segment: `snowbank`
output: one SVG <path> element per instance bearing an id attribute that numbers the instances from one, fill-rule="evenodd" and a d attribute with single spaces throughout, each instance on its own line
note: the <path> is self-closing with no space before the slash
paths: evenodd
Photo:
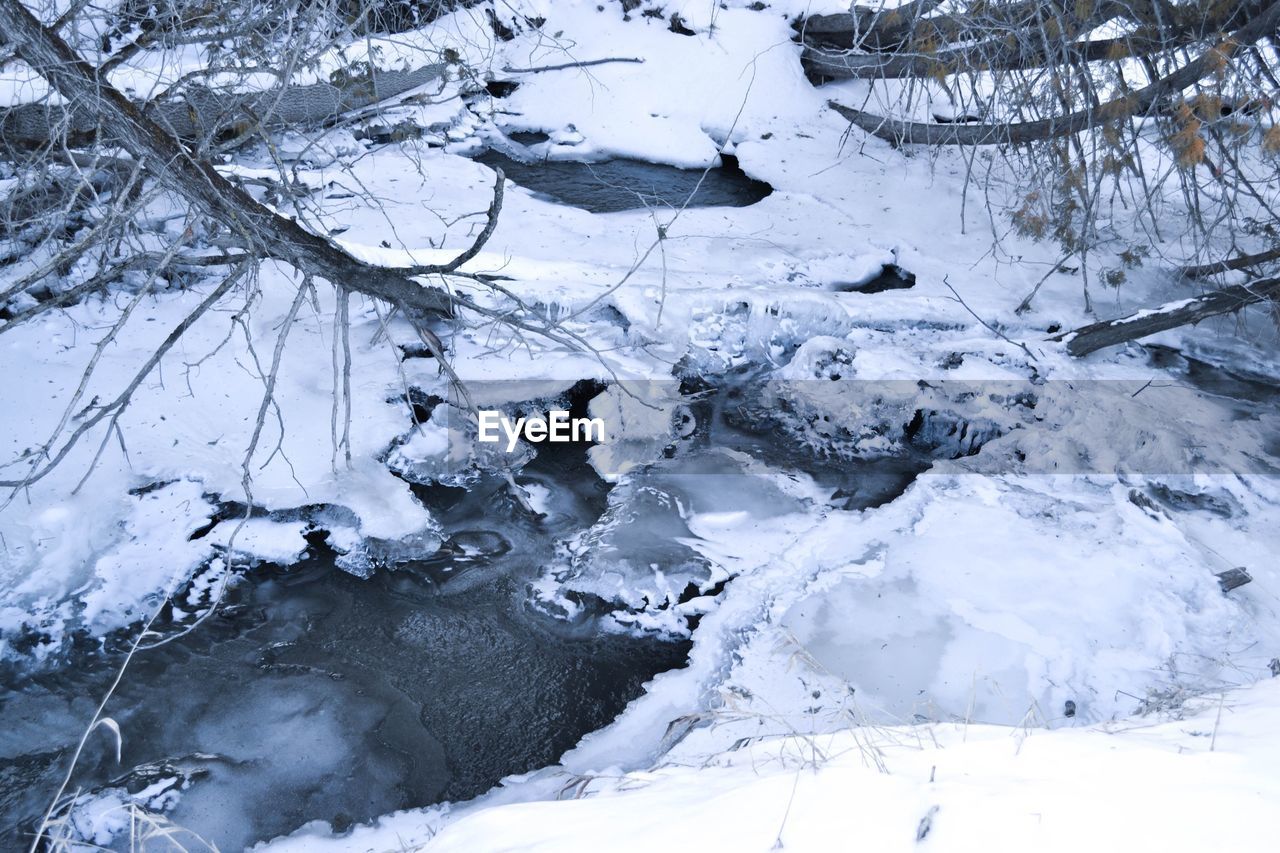
<path id="1" fill-rule="evenodd" d="M 686 746 L 653 770 L 567 780 L 562 797 L 554 802 L 504 805 L 475 811 L 451 824 L 420 849 L 427 851 L 597 850 L 605 838 L 612 850 L 872 850 L 1095 851 L 1228 849 L 1253 852 L 1271 849 L 1272 805 L 1280 795 L 1280 737 L 1272 723 L 1280 695 L 1280 682 L 1205 699 L 1177 718 L 1052 731 L 963 724 L 849 729 L 833 734 L 746 739 L 730 751 L 700 758 Z"/>

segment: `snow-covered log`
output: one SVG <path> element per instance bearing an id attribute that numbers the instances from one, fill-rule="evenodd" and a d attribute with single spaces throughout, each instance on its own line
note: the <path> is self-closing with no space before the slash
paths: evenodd
<path id="1" fill-rule="evenodd" d="M 1134 340 L 1167 330 L 1198 322 L 1207 318 L 1232 312 L 1261 301 L 1280 298 L 1280 278 L 1269 278 L 1220 289 L 1197 297 L 1171 302 L 1154 309 L 1146 309 L 1121 318 L 1092 324 L 1075 330 L 1057 338 L 1066 342 L 1068 352 L 1075 356 L 1083 356 L 1106 347 Z"/>
<path id="2" fill-rule="evenodd" d="M 367 75 L 335 75 L 330 81 L 303 85 L 287 85 L 259 92 L 240 92 L 196 86 L 186 89 L 180 95 L 138 105 L 161 127 L 181 140 L 201 140 L 249 129 L 276 129 L 293 126 L 320 126 L 334 122 L 344 113 L 395 97 L 442 78 L 446 65 L 434 62 L 411 70 L 373 70 Z M 93 102 L 74 102 L 72 107 L 31 102 L 0 111 L 0 136 L 5 146 L 21 147 L 46 144 L 51 137 L 65 132 L 72 140 L 89 140 L 99 131 L 99 117 Z"/>
<path id="3" fill-rule="evenodd" d="M 805 46 L 802 56 L 803 67 L 810 75 L 833 79 L 872 79 L 927 78 L 961 71 L 982 69 L 995 71 L 1024 70 L 1062 64 L 1064 56 L 1078 62 L 1092 62 L 1141 56 L 1169 48 L 1169 43 L 1152 39 L 1124 38 L 1092 40 L 1056 47 L 1052 56 L 1040 45 L 1019 41 L 1011 42 L 1000 38 L 986 42 L 929 53 L 861 53 L 819 46 Z"/>
<path id="4" fill-rule="evenodd" d="M 874 52 L 920 51 L 923 47 L 960 43 L 990 37 L 994 31 L 1013 36 L 1021 32 L 1031 33 L 1036 44 L 1080 36 L 1109 22 L 1120 22 L 1133 27 L 1138 37 L 1165 37 L 1171 42 L 1188 35 L 1198 39 L 1242 26 L 1268 8 L 1268 0 L 1214 4 L 1186 4 L 1182 7 L 1140 0 L 1112 0 L 1060 5 L 1028 0 L 1001 0 L 969 3 L 949 13 L 931 14 L 942 4 L 937 0 L 917 0 L 892 9 L 853 6 L 852 12 L 811 16 L 796 23 L 801 42 L 813 47 L 850 48 Z M 1062 61 L 1070 61 L 1064 51 Z"/>

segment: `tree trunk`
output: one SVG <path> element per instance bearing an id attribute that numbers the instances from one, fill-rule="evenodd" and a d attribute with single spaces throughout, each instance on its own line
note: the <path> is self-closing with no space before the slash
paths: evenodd
<path id="1" fill-rule="evenodd" d="M 800 26 L 804 40 L 809 43 L 877 51 L 890 51 L 900 48 L 915 34 L 926 29 L 931 33 L 963 34 L 976 26 L 973 18 L 956 15 L 942 15 L 931 18 L 924 17 L 941 5 L 941 0 L 915 0 L 892 9 L 853 6 L 851 12 L 820 15 L 805 18 Z M 1001 10 L 999 20 L 1006 22 L 1019 14 L 1034 12 L 1037 0 L 1020 0 Z M 995 18 L 983 17 L 983 25 L 994 23 Z"/>
<path id="2" fill-rule="evenodd" d="M 805 45 L 887 52 L 927 43 L 947 44 L 989 37 L 993 31 L 1013 32 L 1036 27 L 1038 21 L 1049 21 L 1071 28 L 1071 32 L 1056 32 L 1053 38 L 1073 38 L 1111 20 L 1125 21 L 1139 29 L 1130 35 L 1139 36 L 1204 39 L 1217 32 L 1240 27 L 1267 10 L 1268 0 L 1220 3 L 1206 8 L 1204 4 L 1186 4 L 1184 10 L 1160 0 L 1103 0 L 1079 18 L 1073 4 L 1050 4 L 1034 0 L 1013 0 L 972 5 L 963 11 L 924 17 L 941 4 L 935 0 L 920 0 L 889 10 L 855 6 L 851 12 L 807 17 L 796 26 Z"/>
<path id="3" fill-rule="evenodd" d="M 407 71 L 375 70 L 368 76 L 300 86 L 287 85 L 266 91 L 240 92 L 193 87 L 180 96 L 138 105 L 161 127 L 181 140 L 206 140 L 228 131 L 234 132 L 260 124 L 269 130 L 296 125 L 320 126 L 334 122 L 342 114 L 398 95 L 441 78 L 446 66 L 438 63 Z M 0 138 L 5 146 L 26 147 L 45 144 L 56 133 L 64 133 L 75 142 L 90 141 L 98 130 L 99 116 L 84 103 L 71 108 L 31 103 L 0 110 Z"/>
<path id="4" fill-rule="evenodd" d="M 1280 298 L 1280 278 L 1270 278 L 1221 289 L 1196 297 L 1165 304 L 1157 308 L 1140 311 L 1122 318 L 1092 324 L 1056 337 L 1054 340 L 1066 342 L 1068 352 L 1074 356 L 1083 356 L 1102 348 L 1127 342 L 1184 325 L 1197 323 L 1203 319 L 1236 311 L 1256 302 Z"/>
<path id="5" fill-rule="evenodd" d="M 41 24 L 19 0 L 0 0 L 0 36 L 76 110 L 96 115 L 102 138 L 127 150 L 159 184 L 182 197 L 224 225 L 253 252 L 288 263 L 304 273 L 399 306 L 414 314 L 450 315 L 453 302 L 443 291 L 422 286 L 402 271 L 371 265 L 356 259 L 326 239 L 303 229 L 298 223 L 262 205 L 223 178 L 208 162 L 197 160 L 178 141 L 117 90 L 97 79 L 94 68 L 79 57 L 59 36 Z M 448 271 L 444 268 L 428 268 L 413 273 Z"/>
<path id="6" fill-rule="evenodd" d="M 932 53 L 857 53 L 821 47 L 805 46 L 801 61 L 808 74 L 831 79 L 886 79 L 935 77 L 940 71 L 947 74 L 969 71 L 1000 70 L 1025 70 L 1066 64 L 1070 62 L 1089 62 L 1124 59 L 1184 45 L 1179 41 L 1168 42 L 1132 37 L 1076 42 L 1065 47 L 1062 55 L 1048 56 L 1042 47 L 1019 41 L 1011 45 L 1003 39 Z"/>

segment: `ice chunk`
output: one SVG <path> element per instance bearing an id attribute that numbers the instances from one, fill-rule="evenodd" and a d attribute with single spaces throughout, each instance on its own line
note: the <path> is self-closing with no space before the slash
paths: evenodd
<path id="1" fill-rule="evenodd" d="M 674 607 L 691 596 L 690 587 L 702 593 L 728 577 L 728 572 L 705 553 L 720 553 L 722 541 L 775 530 L 779 519 L 805 510 L 805 501 L 781 486 L 776 473 L 736 451 L 715 449 L 654 463 L 626 474 L 610 494 L 608 508 L 598 523 L 566 546 L 567 564 L 552 571 L 560 597 L 594 597 L 617 609 L 613 618 L 626 625 L 673 632 L 685 631 L 684 620 Z"/>
<path id="2" fill-rule="evenodd" d="M 429 526 L 415 533 L 396 539 L 366 538 L 339 554 L 335 561 L 337 566 L 350 574 L 366 578 L 371 576 L 378 568 L 391 568 L 399 564 L 425 559 L 436 553 L 445 539 L 440 526 L 433 521 Z M 334 541 L 335 551 L 340 546 Z M 345 541 L 350 541 L 349 537 L 343 537 Z"/>
<path id="3" fill-rule="evenodd" d="M 416 426 L 403 443 L 394 449 L 388 457 L 388 467 L 404 479 L 416 483 L 434 483 L 453 486 L 464 486 L 474 481 L 482 472 L 503 471 L 517 471 L 534 457 L 534 450 L 522 441 L 509 453 L 506 442 L 479 442 L 477 428 L 473 417 L 463 410 L 446 404 L 436 405 L 428 421 Z"/>
<path id="4" fill-rule="evenodd" d="M 628 471 L 658 458 L 664 449 L 673 439 L 678 410 L 684 408 L 677 381 L 616 382 L 590 401 L 589 417 L 601 419 L 606 425 L 604 440 L 589 450 L 589 462 L 603 479 L 615 482 Z"/>

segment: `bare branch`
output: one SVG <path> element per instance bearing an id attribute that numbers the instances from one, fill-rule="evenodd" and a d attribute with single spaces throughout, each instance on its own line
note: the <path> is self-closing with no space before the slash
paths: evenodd
<path id="1" fill-rule="evenodd" d="M 1244 46 L 1271 34 L 1280 24 L 1280 3 L 1271 3 L 1263 14 L 1179 69 L 1130 94 L 1067 114 L 1033 121 L 973 124 L 936 124 L 908 121 L 875 115 L 830 102 L 832 109 L 866 132 L 895 144 L 960 145 L 1024 144 L 1030 142 L 1071 136 L 1102 123 L 1107 116 L 1128 117 L 1145 115 L 1164 99 L 1185 89 L 1221 67 L 1222 62 Z"/>
<path id="2" fill-rule="evenodd" d="M 306 231 L 298 223 L 271 210 L 223 178 L 209 162 L 198 160 L 154 121 L 141 113 L 125 96 L 96 77 L 95 70 L 75 54 L 59 36 L 40 24 L 19 0 L 0 0 L 0 32 L 15 45 L 19 56 L 40 73 L 64 97 L 74 103 L 91 104 L 104 130 L 139 161 L 157 182 L 184 197 L 248 241 L 262 255 L 287 262 L 303 272 L 389 302 L 410 307 L 424 314 L 441 316 L 451 314 L 453 299 L 442 291 L 421 286 L 401 272 L 361 262 L 321 236 Z"/>
<path id="3" fill-rule="evenodd" d="M 618 57 L 565 63 L 545 66 L 529 67 L 515 67 L 507 66 L 502 69 L 504 73 L 536 73 L 560 70 L 582 68 L 612 63 L 635 63 L 642 64 L 646 61 L 642 58 L 628 57 Z"/>

